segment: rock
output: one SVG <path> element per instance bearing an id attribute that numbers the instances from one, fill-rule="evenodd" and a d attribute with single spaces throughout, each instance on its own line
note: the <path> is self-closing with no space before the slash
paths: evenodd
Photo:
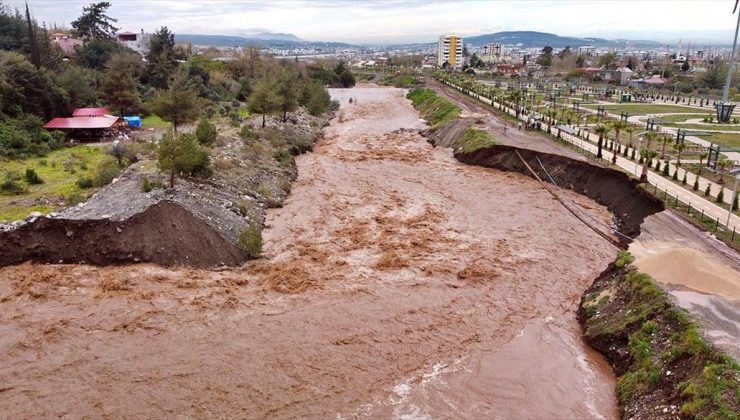
<path id="1" fill-rule="evenodd" d="M 41 212 L 35 211 L 31 213 L 30 214 L 27 218 L 26 216 L 26 220 L 34 220 L 44 215 Z"/>

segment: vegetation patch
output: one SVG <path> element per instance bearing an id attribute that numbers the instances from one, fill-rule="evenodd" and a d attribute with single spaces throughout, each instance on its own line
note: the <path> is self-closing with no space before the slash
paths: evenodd
<path id="1" fill-rule="evenodd" d="M 456 152 L 469 153 L 473 152 L 477 150 L 487 148 L 492 146 L 498 144 L 486 131 L 472 127 L 468 127 L 463 133 L 453 144 L 453 148 Z"/>
<path id="2" fill-rule="evenodd" d="M 407 98 L 411 100 L 413 105 L 429 123 L 434 128 L 439 128 L 447 124 L 455 119 L 460 115 L 461 111 L 460 107 L 445 98 L 439 97 L 434 90 L 426 88 L 418 88 L 411 91 L 407 94 Z"/>
<path id="3" fill-rule="evenodd" d="M 633 256 L 621 251 L 615 264 L 600 277 L 584 295 L 579 311 L 579 318 L 584 328 L 584 339 L 609 359 L 618 375 L 617 394 L 623 418 L 736 418 L 740 408 L 739 392 L 740 367 L 735 360 L 713 347 L 701 334 L 699 327 L 691 319 L 687 311 L 677 306 L 666 292 L 648 275 L 639 272 L 630 264 Z"/>
<path id="4" fill-rule="evenodd" d="M 260 255 L 262 248 L 262 240 L 260 228 L 256 226 L 250 226 L 241 233 L 238 239 L 238 246 L 247 253 L 250 257 L 255 258 Z"/>

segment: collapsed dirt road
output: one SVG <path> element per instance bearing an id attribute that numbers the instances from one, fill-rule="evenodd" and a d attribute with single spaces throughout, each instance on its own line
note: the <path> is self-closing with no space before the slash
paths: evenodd
<path id="1" fill-rule="evenodd" d="M 115 416 L 332 417 L 373 416 L 398 418 L 451 417 L 480 418 L 617 417 L 610 367 L 580 341 L 580 332 L 574 313 L 582 293 L 614 256 L 616 248 L 584 226 L 528 176 L 459 164 L 447 149 L 433 149 L 417 131 L 424 126 L 399 89 L 364 87 L 331 92 L 343 107 L 312 154 L 298 157 L 299 176 L 284 207 L 268 213 L 265 258 L 241 268 L 212 271 L 165 269 L 149 265 L 111 267 L 22 265 L 0 269 L 0 360 L 0 406 L 5 417 L 66 416 Z M 611 224 L 611 214 L 591 200 L 562 191 L 597 217 Z"/>

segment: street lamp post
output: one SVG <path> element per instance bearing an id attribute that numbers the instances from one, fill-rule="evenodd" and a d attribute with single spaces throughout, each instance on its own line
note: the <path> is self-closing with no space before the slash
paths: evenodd
<path id="1" fill-rule="evenodd" d="M 727 219 L 725 225 L 727 227 L 729 227 L 729 224 L 732 213 L 733 207 L 734 201 L 735 203 L 735 198 L 738 193 L 737 189 L 738 187 L 738 179 L 740 179 L 740 174 L 735 175 L 735 181 L 734 185 L 733 192 L 730 202 L 730 207 L 728 211 Z"/>
<path id="2" fill-rule="evenodd" d="M 734 70 L 735 57 L 738 34 L 738 30 L 740 30 L 740 13 L 738 13 L 738 18 L 730 60 L 728 68 L 728 72 L 725 86 L 724 86 L 722 102 L 718 102 L 716 105 L 717 118 L 719 123 L 729 123 L 736 104 L 729 102 L 729 91 Z M 735 7 L 737 10 L 737 2 Z"/>

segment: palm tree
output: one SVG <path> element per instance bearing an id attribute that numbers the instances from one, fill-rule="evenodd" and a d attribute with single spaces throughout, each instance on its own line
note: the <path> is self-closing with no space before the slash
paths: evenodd
<path id="1" fill-rule="evenodd" d="M 717 169 L 720 175 L 720 178 L 717 183 L 723 186 L 724 182 L 724 175 L 730 172 L 734 167 L 734 162 L 723 155 L 721 155 L 717 162 Z"/>
<path id="2" fill-rule="evenodd" d="M 686 146 L 686 144 L 682 142 L 681 143 L 677 143 L 673 145 L 674 149 L 678 152 L 677 157 L 677 161 L 676 165 L 681 167 L 681 155 Z"/>
<path id="3" fill-rule="evenodd" d="M 662 145 L 661 150 L 661 159 L 665 159 L 665 152 L 666 144 L 670 143 L 674 140 L 673 139 L 670 135 L 666 133 L 662 133 L 661 138 Z"/>
<path id="4" fill-rule="evenodd" d="M 617 121 L 610 124 L 615 133 L 615 137 L 616 147 L 613 148 L 612 164 L 616 164 L 617 158 L 617 154 L 620 148 L 620 132 L 628 127 L 627 123 L 623 121 Z"/>
<path id="5" fill-rule="evenodd" d="M 603 124 L 599 124 L 595 127 L 594 132 L 599 135 L 598 142 L 597 158 L 601 159 L 603 157 L 602 152 L 604 137 L 608 134 L 611 129 L 608 125 Z"/>
<path id="6" fill-rule="evenodd" d="M 625 130 L 628 133 L 629 137 L 629 142 L 628 147 L 633 147 L 633 135 L 636 130 L 636 127 L 630 125 L 629 124 Z"/>
<path id="7" fill-rule="evenodd" d="M 647 132 L 644 136 L 644 140 L 646 141 L 645 146 L 640 150 L 640 154 L 643 159 L 643 164 L 640 178 L 640 182 L 647 182 L 648 166 L 652 159 L 658 155 L 656 151 L 652 150 L 651 145 L 653 141 L 657 138 L 657 134 L 654 132 Z"/>

